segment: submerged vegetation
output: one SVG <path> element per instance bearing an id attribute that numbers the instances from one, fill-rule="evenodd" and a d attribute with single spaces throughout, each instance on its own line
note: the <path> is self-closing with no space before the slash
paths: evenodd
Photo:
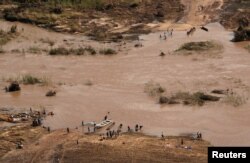
<path id="1" fill-rule="evenodd" d="M 117 54 L 118 53 L 114 50 L 110 48 L 106 49 L 103 49 L 99 51 L 100 54 L 109 55 Z"/>
<path id="2" fill-rule="evenodd" d="M 245 49 L 247 49 L 250 54 L 250 44 L 246 46 L 245 45 Z"/>
<path id="3" fill-rule="evenodd" d="M 81 47 L 74 49 L 73 48 L 69 49 L 63 47 L 55 48 L 54 48 L 49 51 L 49 55 L 71 55 L 69 54 L 78 55 L 84 55 L 86 54 L 93 55 L 97 54 L 96 50 L 91 46 L 88 46 L 84 48 L 82 47 Z M 114 50 L 109 48 L 107 49 L 103 49 L 99 51 L 100 54 L 107 55 L 111 55 L 116 54 L 118 53 Z"/>
<path id="4" fill-rule="evenodd" d="M 95 51 L 92 47 L 82 48 L 82 47 L 75 49 L 69 49 L 62 47 L 58 47 L 60 48 L 55 48 L 50 50 L 49 53 L 51 55 L 68 55 L 72 54 L 77 55 L 84 55 L 85 53 L 86 52 L 90 52 L 88 53 L 92 55 L 97 53 Z"/>
<path id="5" fill-rule="evenodd" d="M 216 47 L 216 44 L 214 42 L 210 41 L 203 41 L 199 42 L 191 42 L 183 44 L 180 48 L 175 51 L 179 51 L 184 50 L 189 51 L 203 51 L 210 50 Z"/>
<path id="6" fill-rule="evenodd" d="M 205 102 L 206 101 L 219 101 L 220 97 L 212 96 L 213 95 L 208 95 L 202 92 L 188 93 L 190 92 L 179 92 L 175 94 L 172 98 L 176 100 L 182 100 L 183 102 L 183 104 L 188 105 L 197 105 L 202 106 Z"/>
<path id="7" fill-rule="evenodd" d="M 154 97 L 159 96 L 163 93 L 165 92 L 165 88 L 163 88 L 160 84 L 153 81 L 150 81 L 146 83 L 144 87 L 144 92 L 148 94 L 150 96 Z"/>
<path id="8" fill-rule="evenodd" d="M 241 105 L 245 104 L 247 100 L 246 101 L 246 97 L 245 99 L 244 97 L 234 93 L 235 94 L 229 94 L 225 97 L 224 102 L 225 100 L 225 103 L 229 104 L 235 107 L 241 106 Z"/>
<path id="9" fill-rule="evenodd" d="M 38 84 L 45 85 L 49 85 L 51 82 L 49 78 L 45 77 L 37 77 L 33 75 L 29 74 L 24 74 L 26 75 L 21 75 L 14 77 L 4 78 L 1 80 L 8 82 L 17 82 L 21 84 L 30 85 Z"/>
<path id="10" fill-rule="evenodd" d="M 0 30 L 0 46 L 4 45 L 17 35 L 17 27 L 18 26 L 15 25 L 11 26 L 11 27 L 9 31 Z"/>

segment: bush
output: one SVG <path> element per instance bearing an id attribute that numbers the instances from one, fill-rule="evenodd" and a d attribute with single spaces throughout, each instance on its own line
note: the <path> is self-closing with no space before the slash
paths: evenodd
<path id="1" fill-rule="evenodd" d="M 89 46 L 84 49 L 92 55 L 95 55 L 96 53 L 96 51 L 93 47 Z"/>
<path id="2" fill-rule="evenodd" d="M 69 55 L 70 53 L 68 49 L 62 47 L 58 47 L 60 48 L 51 49 L 49 52 L 50 55 Z"/>
<path id="3" fill-rule="evenodd" d="M 246 99 L 243 97 L 239 95 L 235 94 L 229 94 L 226 96 L 224 101 L 228 104 L 233 105 L 231 106 L 237 107 L 242 105 L 246 103 Z"/>
<path id="4" fill-rule="evenodd" d="M 28 50 L 28 52 L 32 53 L 37 54 L 41 52 L 41 48 L 40 50 L 38 47 L 32 46 L 34 47 L 30 47 Z"/>
<path id="5" fill-rule="evenodd" d="M 6 53 L 5 52 L 0 46 L 0 54 Z"/>
<path id="6" fill-rule="evenodd" d="M 245 45 L 245 49 L 247 49 L 250 54 L 250 44 L 246 46 Z"/>
<path id="7" fill-rule="evenodd" d="M 185 50 L 190 51 L 204 51 L 209 50 L 215 47 L 215 43 L 211 41 L 204 41 L 202 42 L 191 42 L 183 44 L 177 51 Z"/>
<path id="8" fill-rule="evenodd" d="M 100 54 L 109 55 L 117 54 L 118 53 L 114 50 L 109 48 L 107 49 L 103 49 L 99 51 Z"/>
<path id="9" fill-rule="evenodd" d="M 12 25 L 10 31 L 10 33 L 16 33 L 17 31 L 17 25 Z"/>
<path id="10" fill-rule="evenodd" d="M 202 106 L 205 102 L 206 101 L 219 101 L 220 98 L 216 96 L 214 96 L 208 95 L 202 92 L 196 92 L 192 94 L 188 92 L 179 92 L 177 93 L 172 97 L 173 99 L 182 100 L 184 104 L 189 105 L 189 104 L 193 105 L 197 105 Z"/>
<path id="11" fill-rule="evenodd" d="M 23 78 L 21 80 L 23 84 L 31 84 L 34 85 L 32 84 L 42 83 L 41 79 L 38 78 L 28 74 L 21 77 Z"/>
<path id="12" fill-rule="evenodd" d="M 75 54 L 76 55 L 84 55 L 85 53 L 85 49 L 81 47 L 77 49 L 71 49 L 71 53 Z"/>
<path id="13" fill-rule="evenodd" d="M 164 88 L 158 83 L 152 82 L 154 81 L 149 81 L 149 82 L 145 84 L 144 91 L 144 92 L 148 94 L 148 95 L 153 97 L 158 96 L 165 92 L 165 88 Z"/>
<path id="14" fill-rule="evenodd" d="M 0 30 L 0 45 L 4 45 L 5 44 L 11 40 L 11 35 L 2 30 Z"/>

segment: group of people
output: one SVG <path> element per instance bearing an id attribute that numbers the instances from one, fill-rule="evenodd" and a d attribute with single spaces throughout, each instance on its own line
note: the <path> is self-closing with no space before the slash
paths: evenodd
<path id="1" fill-rule="evenodd" d="M 167 31 L 163 33 L 163 35 L 160 34 L 159 38 L 165 40 L 167 40 L 168 37 L 172 37 L 173 35 L 173 29 L 167 29 Z"/>

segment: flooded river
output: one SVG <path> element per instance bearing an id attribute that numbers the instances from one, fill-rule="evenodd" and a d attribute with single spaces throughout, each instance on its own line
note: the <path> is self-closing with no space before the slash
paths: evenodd
<path id="1" fill-rule="evenodd" d="M 0 55 L 0 77 L 6 77 L 29 73 L 38 76 L 45 76 L 51 79 L 53 86 L 23 86 L 19 94 L 0 92 L 0 106 L 29 107 L 35 107 L 44 106 L 56 114 L 52 117 L 47 117 L 44 122 L 44 126 L 49 126 L 54 129 L 79 126 L 82 120 L 99 122 L 110 111 L 109 118 L 113 119 L 117 124 L 122 123 L 126 128 L 129 124 L 132 128 L 136 124 L 144 125 L 143 130 L 146 134 L 160 135 L 162 131 L 166 135 L 175 135 L 200 131 L 205 139 L 216 145 L 236 145 L 250 146 L 250 105 L 248 101 L 243 105 L 236 108 L 223 102 L 213 103 L 208 103 L 201 107 L 180 105 L 162 106 L 153 98 L 149 97 L 144 91 L 144 84 L 152 80 L 164 86 L 168 95 L 181 91 L 210 91 L 214 89 L 232 89 L 248 99 L 250 80 L 250 54 L 241 46 L 230 42 L 233 36 L 232 32 L 226 30 L 217 23 L 208 24 L 209 33 L 198 29 L 191 38 L 186 36 L 186 31 L 174 31 L 173 36 L 165 41 L 159 39 L 160 32 L 139 36 L 143 47 L 139 48 L 134 48 L 132 43 L 120 46 L 121 52 L 114 56 L 54 56 L 31 54 L 8 54 Z M 28 47 L 41 37 L 51 37 L 58 40 L 58 44 L 63 44 L 63 39 L 73 40 L 77 45 L 90 44 L 99 48 L 108 47 L 113 45 L 96 43 L 79 36 L 72 36 L 53 33 L 23 24 L 26 32 L 26 42 L 11 41 L 5 48 L 9 50 L 17 48 Z M 174 51 L 184 43 L 192 41 L 205 41 L 213 40 L 223 44 L 223 52 L 215 56 L 183 55 L 173 55 Z M 53 87 L 58 91 L 56 97 L 48 98 L 44 94 Z M 166 57 L 158 57 L 161 51 L 166 53 Z M 85 84 L 89 80 L 93 83 L 92 87 Z M 6 83 L 1 82 L 0 86 L 4 87 Z"/>

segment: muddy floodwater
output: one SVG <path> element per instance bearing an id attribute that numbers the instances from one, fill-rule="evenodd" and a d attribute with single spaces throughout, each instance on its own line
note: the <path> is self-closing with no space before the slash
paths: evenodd
<path id="1" fill-rule="evenodd" d="M 186 31 L 174 31 L 173 36 L 165 41 L 159 39 L 160 32 L 139 36 L 143 47 L 137 49 L 133 46 L 137 41 L 122 46 L 96 43 L 80 36 L 73 36 L 54 33 L 26 25 L 21 25 L 29 31 L 24 33 L 26 41 L 11 41 L 5 48 L 10 50 L 15 48 L 28 47 L 30 43 L 42 37 L 51 37 L 63 43 L 63 39 L 71 39 L 78 44 L 90 44 L 99 48 L 112 46 L 121 51 L 115 56 L 49 56 L 45 54 L 17 54 L 7 53 L 0 56 L 0 77 L 6 77 L 29 73 L 38 76 L 45 76 L 51 79 L 54 86 L 23 85 L 20 93 L 11 94 L 0 90 L 0 106 L 35 107 L 44 106 L 56 114 L 52 117 L 47 117 L 44 122 L 44 126 L 49 126 L 54 129 L 80 126 L 82 120 L 99 122 L 110 111 L 109 118 L 113 119 L 117 124 L 122 123 L 126 128 L 129 124 L 132 128 L 136 124 L 144 125 L 143 130 L 146 134 L 160 135 L 163 130 L 165 135 L 179 135 L 185 133 L 194 133 L 198 131 L 203 132 L 203 137 L 214 145 L 231 145 L 250 146 L 250 104 L 248 100 L 250 81 L 250 54 L 241 45 L 230 42 L 233 36 L 232 32 L 226 30 L 217 23 L 208 24 L 209 33 L 198 29 L 192 37 L 187 37 Z M 168 94 L 175 93 L 179 91 L 210 91 L 214 89 L 232 89 L 246 98 L 246 103 L 237 108 L 222 101 L 215 103 L 207 103 L 201 107 L 195 106 L 173 105 L 160 106 L 154 98 L 148 96 L 144 91 L 144 84 L 152 80 L 161 84 L 166 90 Z M 223 45 L 223 52 L 215 55 L 187 55 L 174 55 L 173 51 L 179 48 L 183 43 L 193 41 L 205 41 L 213 40 Z M 45 97 L 45 92 L 54 87 L 58 91 L 56 96 L 51 98 Z M 165 57 L 159 57 L 161 51 L 166 53 Z M 86 85 L 86 81 L 91 81 L 93 86 Z M 4 87 L 5 83 L 1 81 L 0 86 Z"/>

